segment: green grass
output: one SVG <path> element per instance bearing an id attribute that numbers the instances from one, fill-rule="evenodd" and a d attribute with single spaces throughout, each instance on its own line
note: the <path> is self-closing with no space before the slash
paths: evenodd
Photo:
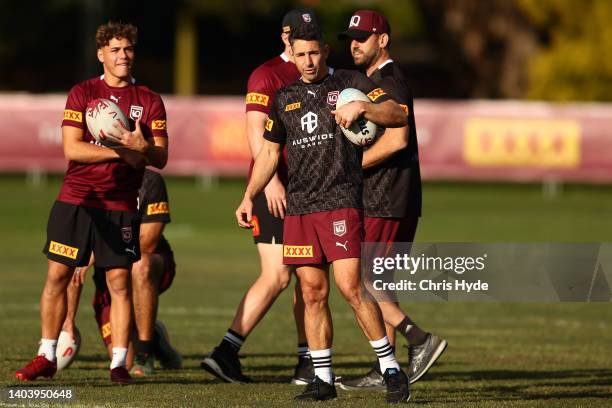
<path id="1" fill-rule="evenodd" d="M 75 387 L 77 395 L 74 406 L 128 406 L 132 407 L 191 406 L 293 406 L 292 397 L 301 389 L 286 384 L 292 372 L 296 341 L 288 291 L 281 296 L 243 348 L 245 373 L 259 381 L 256 385 L 222 385 L 198 367 L 202 358 L 221 338 L 243 293 L 258 273 L 258 261 L 249 234 L 237 228 L 232 214 L 242 195 L 243 181 L 226 180 L 206 191 L 192 179 L 170 179 L 168 183 L 173 219 L 166 232 L 176 254 L 178 271 L 174 286 L 161 297 L 160 317 L 170 329 L 173 341 L 185 356 L 185 370 L 159 373 L 130 387 L 111 386 L 108 379 L 108 362 L 94 323 L 90 302 L 93 284 L 87 284 L 77 320 L 84 340 L 79 358 L 70 369 L 59 373 L 52 382 L 37 382 L 31 386 Z M 419 303 L 403 305 L 416 322 L 448 339 L 450 346 L 438 364 L 413 389 L 414 403 L 434 407 L 469 407 L 610 406 L 612 395 L 612 310 L 608 304 L 526 303 Z M 427 184 L 424 191 L 424 215 L 418 229 L 417 241 L 612 241 L 612 192 L 609 187 L 566 186 L 562 195 L 554 199 L 544 199 L 539 185 Z M 22 176 L 0 177 L 0 245 L 3 270 L 0 274 L 0 389 L 15 384 L 13 371 L 32 357 L 39 337 L 38 300 L 46 272 L 45 258 L 40 252 L 44 243 L 46 219 L 61 180 L 54 178 L 40 188 L 29 187 Z M 334 367 L 337 375 L 360 374 L 369 368 L 374 356 L 348 309 L 333 288 L 331 299 L 335 330 Z M 339 399 L 324 406 L 383 406 L 383 393 L 351 393 L 339 391 Z M 406 350 L 400 346 L 399 358 L 406 361 Z"/>

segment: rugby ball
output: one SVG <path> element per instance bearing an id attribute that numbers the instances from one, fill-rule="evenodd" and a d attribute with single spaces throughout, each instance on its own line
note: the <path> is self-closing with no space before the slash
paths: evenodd
<path id="1" fill-rule="evenodd" d="M 74 360 L 80 348 L 81 342 L 81 338 L 79 330 L 75 327 L 74 331 L 75 335 L 74 340 L 69 333 L 65 331 L 61 331 L 58 341 L 56 352 L 57 370 L 61 370 L 69 367 Z"/>
<path id="2" fill-rule="evenodd" d="M 376 124 L 360 116 L 348 129 L 341 126 L 342 133 L 353 143 L 360 146 L 366 146 L 373 142 L 377 135 L 378 127 Z M 360 90 L 353 88 L 345 88 L 338 96 L 336 104 L 336 109 L 337 109 L 344 105 L 353 101 L 363 101 L 371 103 L 370 99 Z"/>
<path id="3" fill-rule="evenodd" d="M 114 125 L 117 121 L 121 122 L 126 129 L 129 129 L 129 124 L 127 118 L 119 106 L 110 100 L 99 98 L 89 102 L 86 111 L 86 121 L 87 127 L 94 139 L 103 145 L 110 147 L 119 145 L 113 137 L 108 134 L 108 131 L 114 129 Z"/>

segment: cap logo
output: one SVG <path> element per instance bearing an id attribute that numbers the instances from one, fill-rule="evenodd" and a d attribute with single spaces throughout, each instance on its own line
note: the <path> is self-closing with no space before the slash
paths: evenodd
<path id="1" fill-rule="evenodd" d="M 311 16 L 312 15 L 305 13 L 307 14 L 302 14 L 303 21 L 307 23 L 310 23 L 312 21 Z"/>
<path id="2" fill-rule="evenodd" d="M 353 15 L 351 18 L 349 26 L 349 28 L 354 27 L 358 27 L 360 22 L 361 16 L 357 15 Z"/>

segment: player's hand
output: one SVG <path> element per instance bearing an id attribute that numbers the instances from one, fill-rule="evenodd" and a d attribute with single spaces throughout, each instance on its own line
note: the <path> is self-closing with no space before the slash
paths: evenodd
<path id="1" fill-rule="evenodd" d="M 253 228 L 252 222 L 252 211 L 253 205 L 252 201 L 246 194 L 241 203 L 237 209 L 235 213 L 238 224 L 241 228 L 246 228 L 248 229 Z"/>
<path id="2" fill-rule="evenodd" d="M 75 268 L 71 281 L 72 285 L 75 286 L 82 286 L 85 282 L 86 273 L 89 267 L 85 266 L 86 267 L 79 267 Z"/>
<path id="3" fill-rule="evenodd" d="M 332 114 L 334 114 L 336 123 L 341 126 L 345 128 L 350 127 L 352 123 L 356 121 L 365 111 L 365 102 L 361 101 L 354 101 L 346 104 L 335 110 L 331 111 Z"/>
<path id="4" fill-rule="evenodd" d="M 273 215 L 278 218 L 284 219 L 286 207 L 286 193 L 284 185 L 280 181 L 277 177 L 273 177 L 265 188 L 264 191 L 267 202 L 269 212 Z"/>
<path id="5" fill-rule="evenodd" d="M 144 137 L 140 124 L 140 120 L 135 121 L 135 130 L 132 132 L 125 128 L 120 121 L 116 121 L 113 125 L 114 128 L 107 133 L 120 145 L 119 148 L 123 147 L 143 154 L 146 152 L 150 145 Z"/>
<path id="6" fill-rule="evenodd" d="M 144 155 L 140 153 L 130 149 L 122 147 L 114 148 L 114 149 L 120 157 L 123 160 L 132 167 L 136 169 L 142 168 L 149 164 L 148 161 Z"/>

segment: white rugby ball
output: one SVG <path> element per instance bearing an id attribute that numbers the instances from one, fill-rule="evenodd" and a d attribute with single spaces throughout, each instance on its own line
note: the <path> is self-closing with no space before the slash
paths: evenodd
<path id="1" fill-rule="evenodd" d="M 75 327 L 74 331 L 75 333 L 75 340 L 67 331 L 61 331 L 58 341 L 56 350 L 57 370 L 61 370 L 69 367 L 74 360 L 80 348 L 81 342 L 81 338 L 79 330 Z"/>
<path id="2" fill-rule="evenodd" d="M 353 143 L 360 146 L 366 146 L 373 142 L 376 137 L 378 130 L 378 126 L 374 123 L 362 117 L 360 117 L 348 128 L 340 127 L 345 136 Z M 371 103 L 370 99 L 360 90 L 353 88 L 345 88 L 338 96 L 336 104 L 336 109 L 352 101 L 363 101 Z"/>
<path id="3" fill-rule="evenodd" d="M 100 143 L 110 147 L 119 145 L 113 137 L 108 134 L 108 131 L 114 129 L 114 125 L 117 121 L 121 122 L 126 129 L 129 129 L 129 124 L 127 118 L 119 106 L 110 100 L 101 98 L 93 100 L 88 104 L 86 112 L 86 121 L 88 129 L 92 136 Z"/>

